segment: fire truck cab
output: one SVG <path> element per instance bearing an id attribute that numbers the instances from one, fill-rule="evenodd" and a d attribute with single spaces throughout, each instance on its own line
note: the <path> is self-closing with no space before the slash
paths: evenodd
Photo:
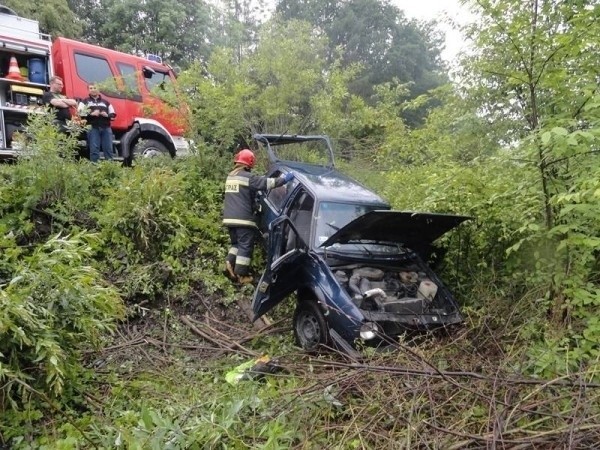
<path id="1" fill-rule="evenodd" d="M 135 156 L 180 155 L 188 152 L 188 141 L 183 137 L 187 118 L 184 108 L 172 101 L 168 103 L 161 93 L 174 83 L 176 76 L 172 69 L 155 56 L 144 58 L 61 37 L 52 41 L 49 35 L 40 33 L 38 22 L 20 17 L 11 10 L 0 5 L 0 159 L 18 157 L 19 149 L 12 146 L 14 132 L 24 129 L 29 115 L 48 112 L 42 105 L 41 98 L 48 88 L 50 78 L 57 74 L 64 82 L 64 93 L 68 98 L 82 99 L 88 96 L 88 85 L 93 82 L 99 86 L 101 95 L 112 104 L 117 115 L 111 125 L 114 136 L 114 157 L 130 164 Z"/>

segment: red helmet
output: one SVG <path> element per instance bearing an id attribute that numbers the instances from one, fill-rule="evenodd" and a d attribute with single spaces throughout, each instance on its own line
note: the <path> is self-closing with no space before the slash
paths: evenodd
<path id="1" fill-rule="evenodd" d="M 234 162 L 243 164 L 251 168 L 253 168 L 255 164 L 256 160 L 254 153 L 251 150 L 247 149 L 243 149 L 235 155 Z"/>

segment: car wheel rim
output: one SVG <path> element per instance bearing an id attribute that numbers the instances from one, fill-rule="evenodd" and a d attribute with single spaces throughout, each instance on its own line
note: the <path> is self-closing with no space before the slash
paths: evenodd
<path id="1" fill-rule="evenodd" d="M 320 344 L 321 340 L 321 330 L 317 318 L 310 314 L 305 313 L 301 317 L 299 321 L 298 328 L 298 333 L 303 343 L 306 348 L 313 348 Z"/>

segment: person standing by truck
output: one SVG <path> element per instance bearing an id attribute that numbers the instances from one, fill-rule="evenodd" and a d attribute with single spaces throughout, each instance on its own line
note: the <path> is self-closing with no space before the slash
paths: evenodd
<path id="1" fill-rule="evenodd" d="M 100 96 L 98 85 L 92 83 L 88 85 L 89 96 L 80 103 L 78 108 L 80 116 L 85 119 L 87 123 L 90 127 L 87 134 L 87 139 L 90 152 L 90 161 L 97 162 L 100 156 L 101 149 L 106 160 L 113 160 L 113 134 L 111 128 L 111 122 L 117 116 L 111 103 Z"/>
<path id="2" fill-rule="evenodd" d="M 70 99 L 63 95 L 62 92 L 64 86 L 63 81 L 59 76 L 52 76 L 49 81 L 50 88 L 48 92 L 45 92 L 42 98 L 42 102 L 46 105 L 50 106 L 55 115 L 54 123 L 58 126 L 59 130 L 64 133 L 68 133 L 67 121 L 71 120 L 72 117 L 71 108 L 77 107 L 78 103 L 75 99 Z"/>

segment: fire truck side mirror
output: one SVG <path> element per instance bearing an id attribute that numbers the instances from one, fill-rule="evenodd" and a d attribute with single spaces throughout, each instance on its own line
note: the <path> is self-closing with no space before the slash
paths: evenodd
<path id="1" fill-rule="evenodd" d="M 152 76 L 156 73 L 155 70 L 148 66 L 144 66 L 142 70 L 142 71 L 144 78 L 152 78 Z"/>

